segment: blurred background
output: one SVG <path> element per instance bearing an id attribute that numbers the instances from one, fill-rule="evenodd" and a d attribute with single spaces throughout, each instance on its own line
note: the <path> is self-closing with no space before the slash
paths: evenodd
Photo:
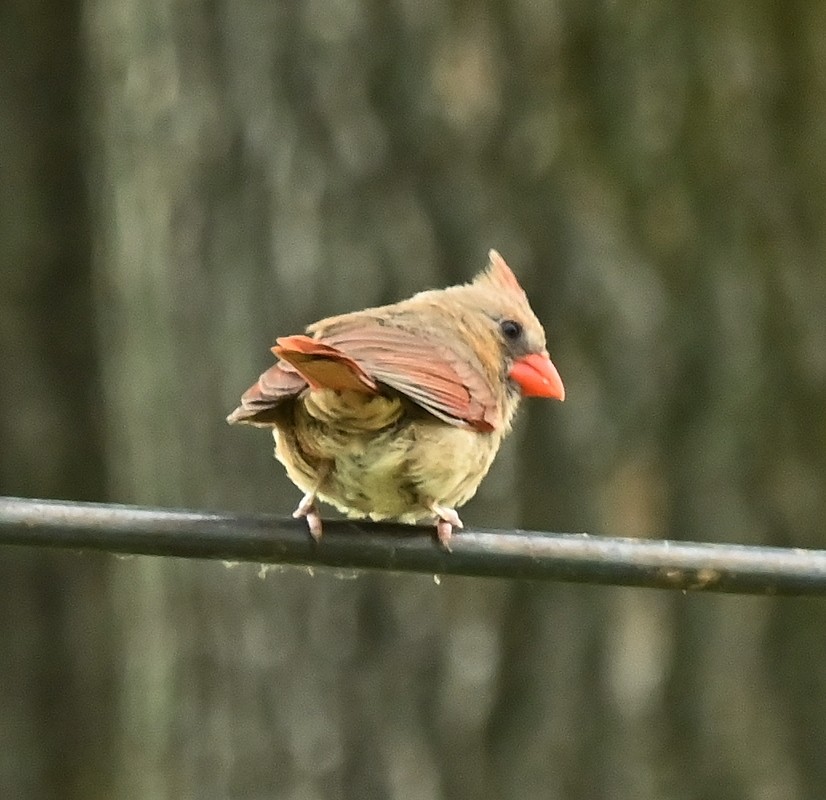
<path id="1" fill-rule="evenodd" d="M 288 513 L 300 497 L 272 458 L 269 434 L 223 423 L 242 392 L 271 361 L 268 346 L 316 319 L 469 279 L 496 246 L 520 276 L 548 333 L 550 350 L 569 390 L 566 404 L 527 403 L 511 440 L 463 519 L 470 525 L 814 547 L 826 547 L 826 3 L 455 0 L 208 2 L 189 0 L 7 0 L 0 16 L 0 494 Z M 826 797 L 826 609 L 822 601 L 685 595 L 642 590 L 372 574 L 346 580 L 326 572 L 6 549 L 0 555 L 0 796 L 5 798 L 263 800 L 493 798 L 785 800 Z"/>

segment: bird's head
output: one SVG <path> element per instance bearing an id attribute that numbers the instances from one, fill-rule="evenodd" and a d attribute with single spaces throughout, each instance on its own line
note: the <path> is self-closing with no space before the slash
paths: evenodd
<path id="1" fill-rule="evenodd" d="M 563 401 L 565 397 L 565 389 L 559 374 L 547 352 L 544 329 L 530 306 L 526 295 L 513 272 L 498 252 L 492 249 L 489 254 L 490 263 L 486 269 L 476 277 L 471 285 L 479 289 L 482 306 L 493 327 L 504 357 L 505 370 L 507 377 L 522 396 L 551 398 Z"/>

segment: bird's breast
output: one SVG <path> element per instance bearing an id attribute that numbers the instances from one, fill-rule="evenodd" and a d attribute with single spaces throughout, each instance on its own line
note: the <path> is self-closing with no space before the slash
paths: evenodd
<path id="1" fill-rule="evenodd" d="M 452 426 L 429 416 L 410 416 L 397 398 L 348 392 L 337 393 L 325 390 L 308 393 L 302 402 L 296 402 L 291 423 L 278 426 L 275 432 L 277 457 L 286 467 L 289 477 L 305 492 L 317 492 L 320 498 L 350 515 L 415 521 L 432 515 L 427 506 L 433 502 L 457 507 L 472 497 L 490 466 L 502 439 L 501 432 L 482 433 L 468 428 Z"/>

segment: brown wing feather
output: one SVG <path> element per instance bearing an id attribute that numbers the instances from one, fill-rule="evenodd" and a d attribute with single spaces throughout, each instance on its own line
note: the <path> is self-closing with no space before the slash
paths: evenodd
<path id="1" fill-rule="evenodd" d="M 454 425 L 463 426 L 469 425 L 484 432 L 494 429 L 499 422 L 495 396 L 481 370 L 451 351 L 448 346 L 406 329 L 387 324 L 384 320 L 360 313 L 337 318 L 336 324 L 318 334 L 321 341 L 353 358 L 376 380 L 397 390 L 434 415 Z"/>
<path id="2" fill-rule="evenodd" d="M 308 388 L 349 389 L 369 393 L 377 391 L 377 382 L 394 389 L 435 416 L 452 425 L 490 432 L 502 425 L 502 417 L 495 394 L 481 364 L 467 351 L 457 352 L 448 343 L 388 322 L 386 318 L 363 312 L 356 312 L 316 323 L 308 329 L 315 337 L 300 335 L 281 338 L 272 350 L 281 360 L 260 376 L 258 382 L 244 394 L 241 406 L 230 415 L 229 421 L 264 425 L 273 423 L 279 404 Z"/>
<path id="3" fill-rule="evenodd" d="M 245 392 L 241 399 L 241 404 L 226 418 L 229 423 L 246 423 L 254 425 L 267 426 L 273 424 L 278 405 L 285 400 L 295 397 L 307 388 L 307 382 L 288 362 L 280 361 L 260 375 L 259 380 Z"/>
<path id="4" fill-rule="evenodd" d="M 294 367 L 313 389 L 323 388 L 356 391 L 368 394 L 375 394 L 377 390 L 376 383 L 355 360 L 340 350 L 304 335 L 296 335 L 277 339 L 277 345 L 271 349 L 273 353 Z"/>

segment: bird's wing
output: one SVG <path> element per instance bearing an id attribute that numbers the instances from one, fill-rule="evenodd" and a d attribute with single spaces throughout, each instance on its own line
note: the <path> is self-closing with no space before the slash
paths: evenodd
<path id="1" fill-rule="evenodd" d="M 452 425 L 490 432 L 501 424 L 496 396 L 478 363 L 454 351 L 449 343 L 389 324 L 383 319 L 357 312 L 319 323 L 311 328 L 316 337 L 298 335 L 280 338 L 272 349 L 280 360 L 260 376 L 258 381 L 243 394 L 240 406 L 228 416 L 228 421 L 266 426 L 274 423 L 278 407 L 283 401 L 296 397 L 306 389 L 326 388 L 376 394 L 380 384 L 391 387 L 433 415 Z"/>
<path id="2" fill-rule="evenodd" d="M 312 326 L 317 338 L 310 340 L 332 348 L 356 362 L 366 375 L 378 382 L 394 389 L 435 416 L 451 424 L 463 427 L 469 426 L 481 431 L 491 431 L 500 423 L 496 396 L 479 364 L 452 349 L 449 342 L 439 342 L 436 338 L 387 323 L 385 319 L 362 313 L 354 313 L 335 318 L 327 325 Z"/>
<path id="3" fill-rule="evenodd" d="M 279 361 L 261 374 L 257 382 L 250 387 L 241 398 L 241 404 L 226 418 L 229 423 L 243 423 L 270 427 L 274 422 L 278 407 L 283 401 L 297 396 L 308 386 L 307 381 L 294 367 L 285 361 Z"/>
<path id="4" fill-rule="evenodd" d="M 376 382 L 362 367 L 359 363 L 343 351 L 324 342 L 305 335 L 295 335 L 277 339 L 277 345 L 271 349 L 275 355 L 292 366 L 305 380 L 312 389 L 328 388 L 340 391 L 348 390 L 369 394 L 375 394 L 379 391 Z"/>

